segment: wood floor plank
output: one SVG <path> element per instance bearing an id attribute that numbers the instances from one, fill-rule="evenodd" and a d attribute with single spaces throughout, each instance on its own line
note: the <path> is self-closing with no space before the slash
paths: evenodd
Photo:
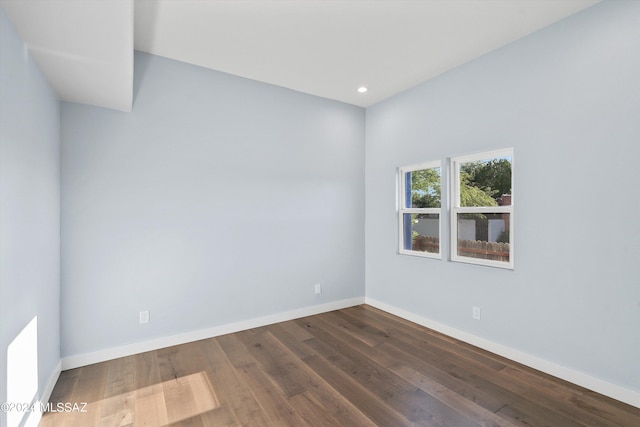
<path id="1" fill-rule="evenodd" d="M 311 392 L 305 392 L 305 393 L 297 395 L 290 399 L 292 405 L 309 426 L 318 427 L 324 426 L 329 427 L 343 425 L 353 427 L 374 427 L 376 425 L 360 411 L 354 407 L 345 399 L 338 396 L 328 399 L 329 394 L 325 393 L 319 394 Z"/>
<path id="2" fill-rule="evenodd" d="M 454 426 L 459 427 L 479 427 L 479 424 L 467 418 L 459 412 L 453 409 L 434 398 L 420 389 L 416 388 L 408 392 L 395 396 L 387 402 L 405 415 L 415 426 L 436 427 Z"/>
<path id="3" fill-rule="evenodd" d="M 314 336 L 310 334 L 299 325 L 292 322 L 286 322 L 288 327 L 284 327 L 280 324 L 270 325 L 269 331 L 274 338 L 282 345 L 295 354 L 298 358 L 302 359 L 317 354 L 310 346 L 305 343 Z"/>
<path id="4" fill-rule="evenodd" d="M 399 324 L 409 329 L 430 335 L 438 336 L 453 343 L 459 342 L 459 340 L 448 336 L 406 319 L 394 315 L 377 308 L 363 304 L 358 306 L 349 307 L 341 311 L 347 314 L 358 317 L 374 324 L 385 324 L 380 320 L 385 318 L 395 324 Z"/>
<path id="5" fill-rule="evenodd" d="M 460 396 L 491 412 L 495 412 L 509 402 L 509 395 L 502 390 L 491 388 L 479 388 L 474 384 L 450 374 L 447 370 L 456 365 L 434 365 L 423 359 L 422 355 L 403 351 L 391 345 L 384 345 L 379 347 L 397 360 L 397 365 L 389 368 L 394 370 L 394 372 L 403 367 L 409 367 L 422 375 L 435 381 Z"/>
<path id="6" fill-rule="evenodd" d="M 218 337 L 219 344 L 248 388 L 252 390 L 254 396 L 269 418 L 275 425 L 292 426 L 302 426 L 306 425 L 291 406 L 282 391 L 277 388 L 277 383 L 270 378 L 268 374 L 264 372 L 257 361 L 236 334 Z M 260 332 L 253 330 L 250 335 L 255 336 L 267 331 L 261 328 Z"/>
<path id="7" fill-rule="evenodd" d="M 175 422 L 169 424 L 168 427 L 210 427 L 206 425 L 205 425 L 202 420 L 200 416 L 196 416 L 189 418 Z"/>
<path id="8" fill-rule="evenodd" d="M 514 391 L 504 382 L 497 375 L 492 369 L 483 369 L 482 364 L 461 363 L 459 358 L 451 357 L 446 357 L 446 353 L 441 354 L 438 348 L 428 351 L 421 347 L 404 341 L 395 341 L 379 346 L 400 357 L 398 351 L 404 352 L 408 355 L 415 354 L 420 354 L 420 358 L 428 364 L 426 365 L 414 360 L 414 365 L 423 368 L 427 366 L 433 366 L 462 381 L 475 386 L 476 389 L 489 391 L 488 395 L 490 399 L 497 398 L 495 402 L 479 401 L 482 405 L 491 404 L 485 409 L 497 410 L 496 405 L 504 406 L 509 405 L 513 408 L 518 409 L 524 404 L 529 406 L 536 419 L 555 419 L 564 426 L 581 425 L 571 418 L 553 411 L 546 406 L 526 399 Z M 520 421 L 527 421 L 526 413 L 519 418 Z M 511 412 L 503 412 L 505 417 Z M 480 397 L 484 395 L 475 393 Z M 456 365 L 453 361 L 461 365 Z"/>
<path id="9" fill-rule="evenodd" d="M 307 390 L 303 393 L 293 396 L 289 399 L 300 415 L 304 419 L 312 426 L 332 426 L 341 425 L 369 427 L 375 425 L 368 417 L 348 400 L 341 395 L 320 375 L 310 368 L 304 370 L 305 363 L 302 367 L 306 376 L 305 381 Z M 291 330 L 290 328 L 279 328 L 275 325 L 270 325 L 269 331 L 274 338 L 290 352 L 306 361 L 308 357 L 315 356 L 316 352 L 306 344 L 309 338 L 315 339 L 309 333 L 297 334 L 305 341 L 291 343 L 292 336 L 284 329 Z M 296 324 L 296 328 L 302 328 Z"/>
<path id="10" fill-rule="evenodd" d="M 163 382 L 163 391 L 165 402 L 167 409 L 167 415 L 169 423 L 173 423 L 191 418 L 209 410 L 214 409 L 219 406 L 214 396 L 205 374 L 192 374 Z"/>
<path id="11" fill-rule="evenodd" d="M 80 412 L 74 411 L 70 412 L 62 411 L 59 412 L 60 419 L 62 420 L 63 425 L 67 425 L 76 427 L 90 427 L 98 425 L 101 418 L 103 400 L 98 400 L 93 402 L 88 402 L 84 409 L 87 412 Z M 85 405 L 83 401 L 78 402 L 77 398 L 71 398 L 70 402 L 77 402 Z M 54 424 L 58 424 L 57 420 Z"/>
<path id="12" fill-rule="evenodd" d="M 228 404 L 230 409 L 239 425 L 258 425 L 271 426 L 272 424 L 256 400 L 251 391 L 239 378 L 234 366 L 229 360 L 220 345 L 216 338 L 211 339 L 198 342 L 208 361 L 208 367 L 207 372 L 214 391 L 219 400 L 220 404 Z"/>
<path id="13" fill-rule="evenodd" d="M 386 369 L 364 354 L 359 352 L 347 343 L 333 337 L 323 326 L 321 319 L 315 318 L 305 318 L 298 321 L 310 327 L 309 330 L 316 339 L 307 341 L 319 354 L 357 381 L 382 399 L 387 399 L 397 394 L 403 393 L 413 388 L 411 384 Z"/>
<path id="14" fill-rule="evenodd" d="M 435 350 L 440 350 L 451 354 L 459 363 L 481 365 L 483 369 L 488 368 L 499 371 L 505 367 L 506 359 L 492 355 L 490 353 L 435 332 L 422 327 L 415 327 L 407 328 L 406 320 L 400 321 L 372 312 L 365 311 L 356 317 L 351 310 L 340 314 L 343 319 L 356 319 L 362 322 L 362 318 L 381 324 L 386 332 L 390 340 L 399 340 L 410 343 L 419 348 Z"/>
<path id="15" fill-rule="evenodd" d="M 91 365 L 80 368 L 80 376 L 78 382 L 74 388 L 72 395 L 76 398 L 82 398 L 82 401 L 88 402 L 90 403 L 99 402 L 104 398 L 106 387 L 106 377 L 110 366 L 114 361 L 107 362 Z"/>
<path id="16" fill-rule="evenodd" d="M 244 335 L 244 339 L 251 339 L 246 343 L 251 346 L 256 355 L 256 359 L 260 360 L 263 365 L 263 369 L 274 377 L 276 381 L 284 382 L 282 386 L 284 390 L 290 389 L 291 380 L 294 384 L 303 385 L 304 389 L 295 388 L 293 391 L 289 390 L 287 397 L 291 400 L 299 394 L 305 394 L 305 398 L 296 399 L 296 402 L 301 403 L 306 408 L 309 401 L 305 399 L 312 394 L 310 390 L 315 394 L 320 393 L 321 397 L 319 401 L 329 401 L 324 390 L 320 391 L 319 379 L 314 376 L 311 370 L 305 369 L 306 365 L 296 362 L 295 354 L 290 354 L 291 350 L 271 334 L 272 327 L 262 336 L 254 335 L 250 337 Z M 345 404 L 340 404 L 332 412 L 342 414 L 340 419 L 331 421 L 328 425 L 335 425 L 335 423 L 347 420 L 352 426 L 366 425 L 370 422 L 358 412 L 354 414 L 345 412 Z M 303 419 L 319 421 L 311 414 L 302 412 Z M 266 351 L 271 354 L 266 358 Z M 305 354 L 314 353 L 306 350 Z M 325 422 L 327 417 L 323 416 Z"/>
<path id="17" fill-rule="evenodd" d="M 181 377 L 187 373 L 181 370 L 180 366 L 176 364 L 176 360 L 179 350 L 177 346 L 173 347 L 170 347 L 163 349 L 157 351 L 157 359 L 160 381 L 163 382 Z"/>
<path id="18" fill-rule="evenodd" d="M 135 380 L 135 360 L 133 356 L 129 356 L 112 360 L 108 365 L 108 369 L 106 375 L 104 397 L 107 398 L 117 395 L 134 391 L 136 387 Z"/>
<path id="19" fill-rule="evenodd" d="M 62 372 L 51 396 L 50 404 L 86 402 L 86 412 L 50 412 L 43 415 L 40 427 L 169 427 L 255 427 L 337 427 L 395 427 L 412 426 L 449 427 L 512 427 L 517 425 L 563 427 L 640 427 L 640 409 L 605 397 L 369 306 L 361 305 L 126 357 Z"/>
<path id="20" fill-rule="evenodd" d="M 309 366 L 343 396 L 352 403 L 364 414 L 378 426 L 390 426 L 399 427 L 412 425 L 410 421 L 386 403 L 341 370 L 337 368 L 320 356 L 312 356 L 305 359 L 305 363 Z"/>
<path id="21" fill-rule="evenodd" d="M 280 426 L 297 427 L 314 427 L 309 425 L 299 415 L 286 397 L 278 388 L 276 384 L 261 368 L 257 363 L 252 364 L 245 364 L 239 370 L 244 376 L 243 378 L 248 387 L 252 390 L 256 399 L 274 425 Z"/>
<path id="22" fill-rule="evenodd" d="M 486 389 L 506 397 L 507 404 L 498 411 L 506 412 L 501 409 L 508 407 L 516 409 L 523 408 L 529 408 L 521 413 L 524 415 L 518 418 L 522 422 L 527 422 L 535 425 L 539 425 L 536 420 L 545 420 L 546 425 L 553 425 L 555 423 L 564 427 L 577 426 L 584 425 L 574 420 L 554 411 L 550 408 L 531 400 L 507 387 L 504 387 L 504 383 L 497 384 L 496 377 L 486 377 L 478 374 L 477 372 L 466 370 L 460 367 L 456 367 L 450 371 L 451 374 L 464 381 L 475 384 L 479 388 Z"/>
<path id="23" fill-rule="evenodd" d="M 324 410 L 322 406 L 317 404 L 313 399 L 313 394 L 305 392 L 294 396 L 290 399 L 291 405 L 295 407 L 303 420 L 306 426 L 317 427 L 330 427 L 340 425 L 341 421 L 340 419 L 336 419 L 332 414 Z"/>
<path id="24" fill-rule="evenodd" d="M 59 402 L 64 402 L 64 398 L 65 399 L 74 392 L 74 389 L 79 379 L 82 368 L 73 369 L 61 372 L 50 398 L 50 403 L 56 404 Z"/>
<path id="25" fill-rule="evenodd" d="M 269 329 L 276 327 L 284 330 L 298 341 L 302 342 L 303 341 L 312 338 L 312 336 L 306 329 L 301 327 L 294 321 L 285 321 L 287 322 L 276 323 L 278 324 L 269 325 Z"/>
<path id="26" fill-rule="evenodd" d="M 506 405 L 498 411 L 499 415 L 507 417 L 524 425 L 541 426 L 571 426 L 588 427 L 572 420 L 562 419 L 560 417 L 547 413 L 543 410 L 532 410 L 529 408 L 525 409 L 521 406 L 514 405 Z"/>
<path id="27" fill-rule="evenodd" d="M 169 348 L 158 351 L 159 365 L 159 373 L 162 380 L 162 392 L 164 397 L 168 422 L 173 424 L 187 420 L 192 424 L 200 420 L 190 420 L 203 412 L 214 409 L 219 405 L 207 376 L 204 371 L 207 361 L 197 343 L 188 343 L 183 345 Z"/>
<path id="28" fill-rule="evenodd" d="M 487 369 L 480 363 L 466 363 L 454 354 L 451 354 L 438 348 L 427 348 L 419 343 L 411 343 L 407 341 L 393 339 L 388 343 L 383 343 L 380 347 L 391 353 L 395 353 L 399 351 L 403 352 L 409 355 L 419 355 L 419 359 L 430 365 L 450 374 L 455 371 L 457 375 L 462 375 L 466 373 L 479 376 L 486 373 Z"/>
<path id="29" fill-rule="evenodd" d="M 491 366 L 497 371 L 514 362 L 503 357 L 483 350 L 441 333 L 390 314 L 378 309 L 368 306 L 355 306 L 344 310 L 346 315 L 353 316 L 357 316 L 371 322 L 378 323 L 384 326 L 390 335 L 398 337 L 406 337 L 410 342 L 417 341 L 427 341 L 430 345 L 434 345 L 451 352 L 455 354 L 463 355 L 472 360 L 482 360 Z"/>
<path id="30" fill-rule="evenodd" d="M 104 394 L 106 388 L 105 384 L 107 372 L 109 368 L 109 362 L 86 366 L 79 369 L 79 375 L 77 383 L 71 394 L 63 399 L 64 404 L 77 404 L 85 407 L 80 411 L 62 411 L 58 413 L 64 424 L 76 427 L 92 427 L 99 424 L 102 412 Z"/>
<path id="31" fill-rule="evenodd" d="M 168 424 L 167 410 L 162 387 L 155 387 L 156 393 L 145 393 L 142 395 L 137 395 L 134 406 L 135 411 L 133 427 L 139 427 L 164 426 Z"/>
<path id="32" fill-rule="evenodd" d="M 528 411 L 520 414 L 517 419 L 509 417 L 514 411 L 505 411 L 501 414 L 513 422 L 530 422 L 534 419 L 555 419 L 558 425 L 567 426 L 582 425 L 573 420 L 551 410 L 547 407 L 525 398 L 508 387 L 504 387 L 505 383 L 499 379 L 498 374 L 490 370 L 483 370 L 475 366 L 464 365 L 460 366 L 446 360 L 442 356 L 435 353 L 428 357 L 416 347 L 406 343 L 398 344 L 397 342 L 393 344 L 385 344 L 381 346 L 397 357 L 416 367 L 418 371 L 428 376 L 434 374 L 433 367 L 462 382 L 467 384 L 467 391 L 457 391 L 465 395 L 469 393 L 469 388 L 477 403 L 486 409 L 496 411 L 506 406 L 517 409 L 525 405 L 529 407 L 533 418 L 527 418 Z M 452 389 L 458 387 L 440 376 L 439 380 Z M 422 361 L 415 360 L 411 361 L 413 354 L 420 354 Z"/>
<path id="33" fill-rule="evenodd" d="M 118 427 L 125 426 L 133 423 L 135 410 L 135 391 L 131 391 L 111 396 L 112 397 L 105 397 L 103 402 L 99 425 L 102 427 L 109 427 L 107 426 Z"/>
<path id="34" fill-rule="evenodd" d="M 157 352 L 149 351 L 134 356 L 134 367 L 135 371 L 134 375 L 135 381 L 135 389 L 137 391 L 161 382 L 157 356 Z"/>
<path id="35" fill-rule="evenodd" d="M 222 403 L 219 407 L 209 411 L 200 414 L 200 417 L 204 425 L 208 427 L 210 426 L 221 427 L 234 427 L 239 425 L 227 403 Z"/>
<path id="36" fill-rule="evenodd" d="M 384 352 L 379 350 L 378 347 L 379 343 L 374 346 L 372 346 L 365 341 L 357 339 L 360 333 L 349 328 L 340 327 L 341 320 L 336 321 L 335 316 L 317 316 L 316 322 L 320 322 L 325 330 L 332 336 L 344 342 L 349 343 L 354 349 L 376 361 L 377 363 L 386 368 L 396 363 L 395 359 Z"/>
<path id="37" fill-rule="evenodd" d="M 569 405 L 561 401 L 558 396 L 554 396 L 553 390 L 549 389 L 542 393 L 528 382 L 516 375 L 517 370 L 512 370 L 507 373 L 502 372 L 493 379 L 494 383 L 519 395 L 531 402 L 547 409 L 548 412 L 552 411 L 560 416 L 565 417 L 578 424 L 594 427 L 611 427 L 615 425 L 612 421 L 603 418 L 588 411 L 583 410 L 572 404 Z"/>
<path id="38" fill-rule="evenodd" d="M 525 394 L 533 399 L 537 399 L 536 395 L 541 394 L 548 395 L 554 402 L 559 412 L 578 417 L 580 421 L 594 426 L 599 425 L 613 425 L 622 426 L 631 425 L 638 420 L 628 405 L 622 405 L 612 399 L 607 399 L 590 391 L 563 382 L 559 382 L 551 377 L 535 371 L 507 367 L 499 373 L 506 376 L 513 380 L 517 380 L 528 385 L 529 389 Z"/>
<path id="39" fill-rule="evenodd" d="M 405 365 L 397 365 L 390 368 L 390 369 L 410 382 L 426 393 L 442 402 L 452 408 L 459 408 L 457 410 L 483 427 L 515 427 L 517 424 L 501 417 L 473 401 L 468 399 L 454 390 L 428 377 Z"/>
<path id="40" fill-rule="evenodd" d="M 251 354 L 240 340 L 237 334 L 231 334 L 218 337 L 216 339 L 229 360 L 236 369 L 246 365 L 256 364 L 256 359 Z"/>
<path id="41" fill-rule="evenodd" d="M 100 425 L 105 427 L 110 426 L 121 427 L 132 423 L 134 418 L 135 390 L 135 362 L 132 356 L 112 360 L 109 364 L 105 381 L 105 388 Z"/>
<path id="42" fill-rule="evenodd" d="M 373 324 L 362 320 L 358 317 L 350 316 L 343 311 L 332 311 L 334 312 L 324 313 L 321 317 L 325 320 L 333 324 L 357 340 L 372 347 L 388 340 L 389 336 L 383 325 L 379 323 Z"/>
<path id="43" fill-rule="evenodd" d="M 252 390 L 256 399 L 274 425 L 281 426 L 307 426 L 306 422 L 297 414 L 282 391 L 278 389 L 277 383 L 259 366 L 259 362 L 252 355 L 236 334 L 218 337 L 218 342 L 248 388 Z M 261 334 L 256 331 L 252 331 L 252 338 Z M 263 329 L 261 333 L 267 333 L 267 329 Z"/>
<path id="44" fill-rule="evenodd" d="M 238 336 L 252 355 L 262 367 L 262 368 L 278 385 L 283 394 L 288 398 L 306 391 L 306 385 L 310 380 L 307 374 L 303 371 L 301 361 L 289 352 L 275 339 L 267 331 L 259 334 L 255 334 L 239 333 Z"/>
<path id="45" fill-rule="evenodd" d="M 69 397 L 73 395 L 75 387 L 78 382 L 82 368 L 77 368 L 70 370 L 61 372 L 48 403 L 55 408 L 60 403 L 68 401 Z M 43 415 L 39 425 L 42 427 L 53 427 L 57 424 L 64 422 L 64 414 L 60 414 L 53 412 L 45 412 Z"/>

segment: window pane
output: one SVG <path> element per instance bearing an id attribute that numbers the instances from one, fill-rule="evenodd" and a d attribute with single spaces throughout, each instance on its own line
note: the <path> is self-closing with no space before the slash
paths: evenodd
<path id="1" fill-rule="evenodd" d="M 512 160 L 512 156 L 504 156 L 478 161 L 462 163 L 460 166 L 460 174 L 459 178 L 460 188 L 460 206 L 465 207 L 485 207 L 505 205 L 511 205 Z"/>
<path id="2" fill-rule="evenodd" d="M 439 233 L 440 227 L 439 218 L 439 214 L 403 214 L 404 226 L 404 234 L 403 238 L 405 250 L 410 250 L 433 253 L 439 253 Z"/>
<path id="3" fill-rule="evenodd" d="M 440 208 L 441 204 L 441 172 L 439 167 L 435 168 L 431 168 L 418 170 L 405 173 L 405 191 L 406 208 Z"/>
<path id="4" fill-rule="evenodd" d="M 510 244 L 510 235 L 509 231 L 510 217 L 510 213 L 481 214 L 471 213 L 457 214 L 457 230 L 458 256 L 498 261 L 509 262 Z"/>

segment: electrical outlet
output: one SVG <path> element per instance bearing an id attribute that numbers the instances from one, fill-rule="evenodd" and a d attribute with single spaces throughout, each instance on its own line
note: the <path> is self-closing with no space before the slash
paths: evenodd
<path id="1" fill-rule="evenodd" d="M 322 293 L 322 285 L 320 283 L 316 283 L 315 286 L 315 294 L 318 295 Z"/>
<path id="2" fill-rule="evenodd" d="M 140 324 L 144 324 L 149 323 L 150 318 L 149 315 L 149 311 L 147 310 L 143 311 L 140 311 L 139 316 L 139 322 Z"/>
<path id="3" fill-rule="evenodd" d="M 472 318 L 476 320 L 480 320 L 481 318 L 481 310 L 479 307 L 473 306 L 472 309 Z"/>

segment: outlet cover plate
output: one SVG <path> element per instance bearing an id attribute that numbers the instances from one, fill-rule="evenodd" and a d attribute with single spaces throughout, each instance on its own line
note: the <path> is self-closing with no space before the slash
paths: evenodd
<path id="1" fill-rule="evenodd" d="M 145 324 L 149 323 L 149 311 L 147 310 L 143 311 L 140 311 L 139 316 L 139 323 L 141 324 Z"/>

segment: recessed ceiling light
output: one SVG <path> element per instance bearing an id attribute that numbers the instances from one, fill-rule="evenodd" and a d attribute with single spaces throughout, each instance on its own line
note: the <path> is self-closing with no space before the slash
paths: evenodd
<path id="1" fill-rule="evenodd" d="M 360 93 L 364 93 L 368 91 L 368 88 L 364 86 L 362 86 L 357 89 L 357 91 Z"/>

